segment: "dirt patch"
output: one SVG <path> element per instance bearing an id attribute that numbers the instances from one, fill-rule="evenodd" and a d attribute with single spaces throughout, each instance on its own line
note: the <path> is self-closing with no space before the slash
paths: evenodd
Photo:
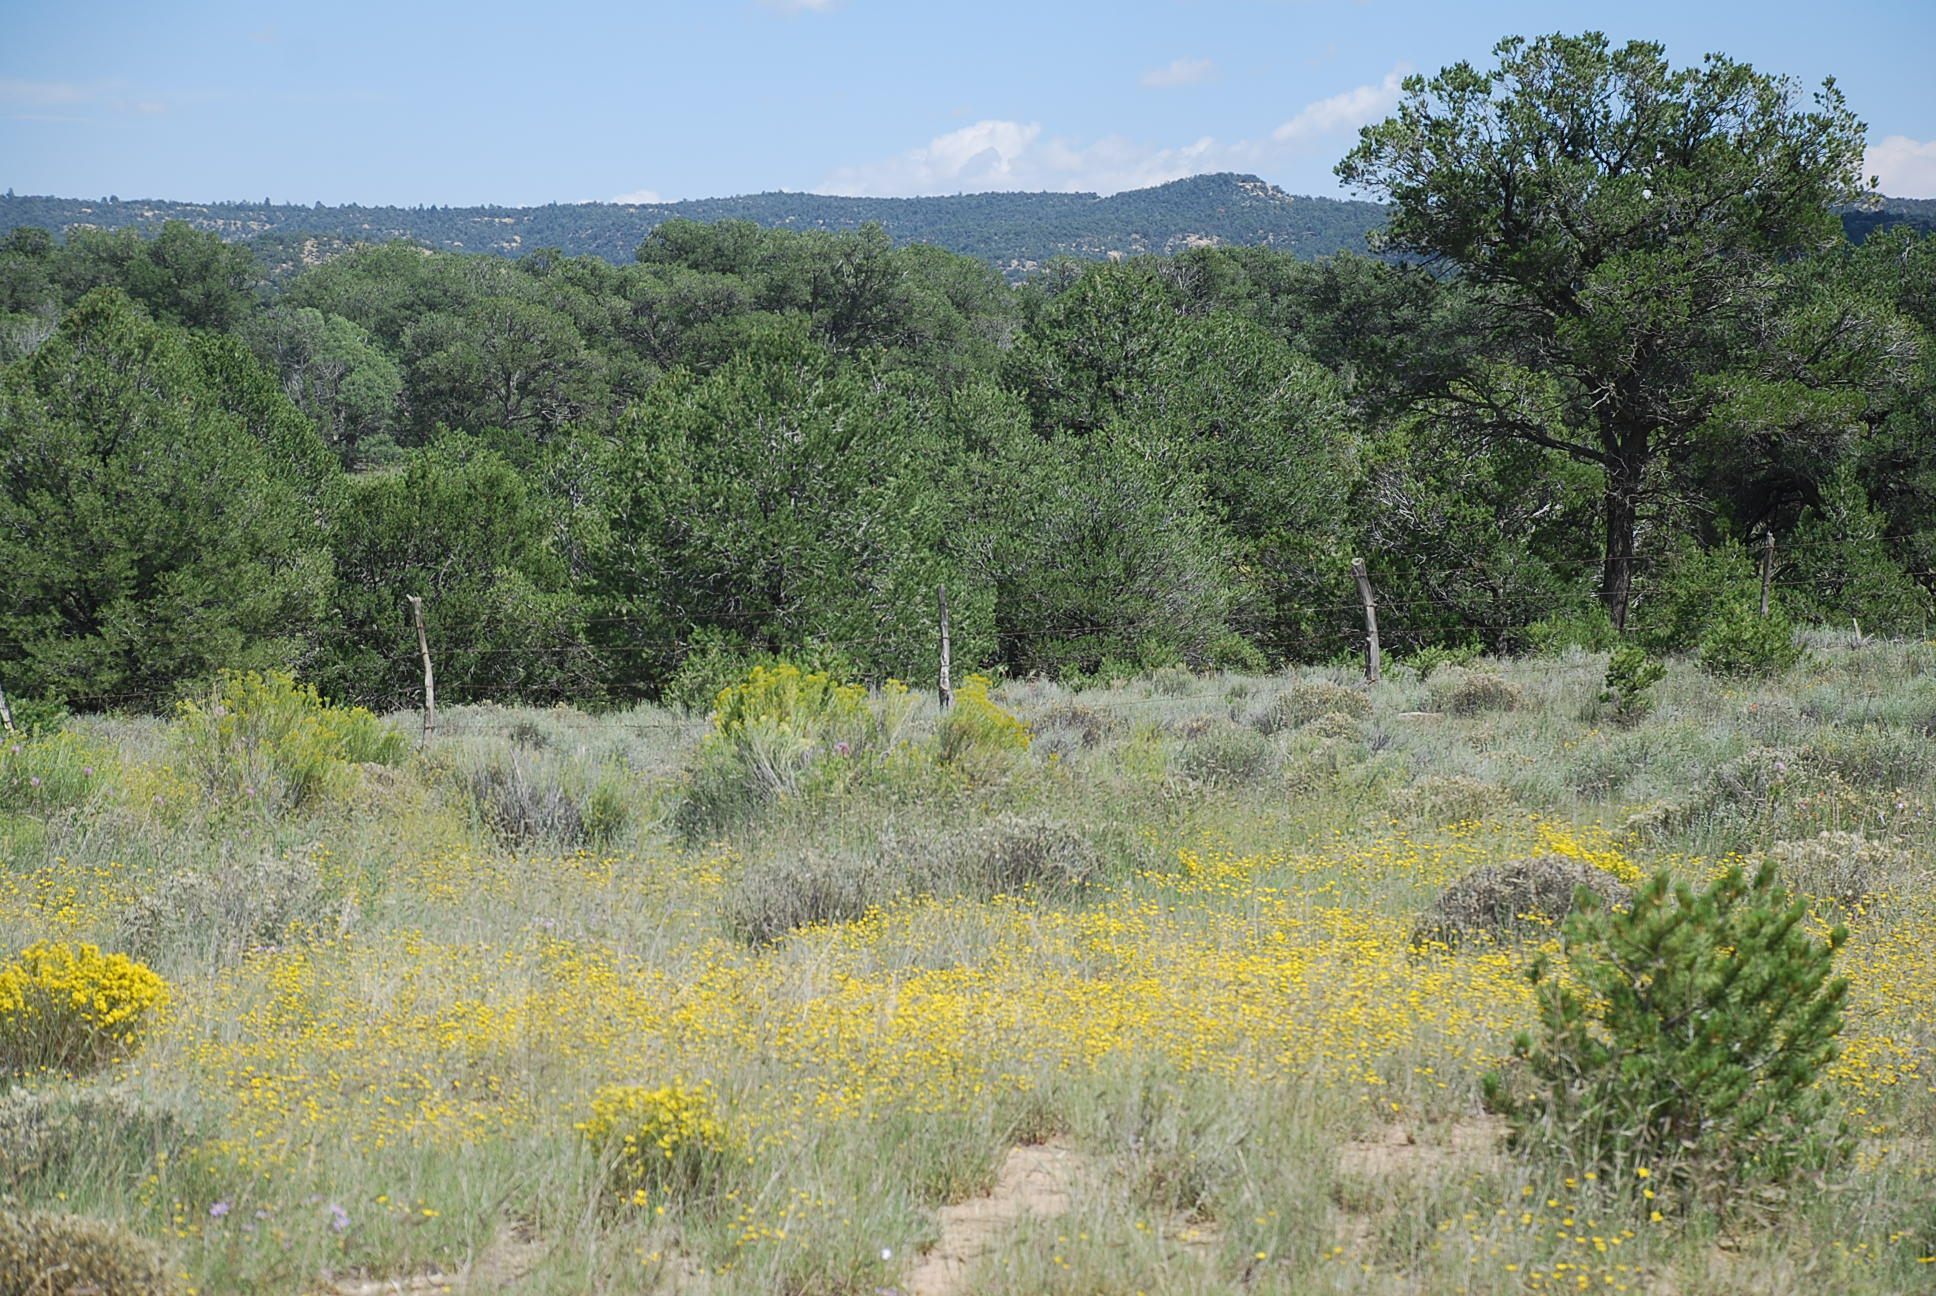
<path id="1" fill-rule="evenodd" d="M 1068 1212 L 1074 1183 L 1089 1170 L 1089 1160 L 1060 1139 L 1043 1144 L 1013 1148 L 1007 1153 L 991 1194 L 941 1208 L 938 1214 L 940 1241 L 916 1261 L 907 1279 L 910 1296 L 957 1296 L 968 1291 L 966 1278 L 975 1260 L 1003 1245 L 1023 1216 L 1051 1219 Z"/>
<path id="2" fill-rule="evenodd" d="M 1337 1149 L 1338 1184 L 1333 1196 L 1338 1209 L 1334 1238 L 1336 1247 L 1349 1256 L 1368 1256 L 1377 1243 L 1381 1222 L 1392 1214 L 1393 1204 L 1382 1186 L 1410 1184 L 1420 1180 L 1487 1167 L 1500 1161 L 1507 1126 L 1503 1119 L 1491 1116 L 1476 1116 L 1447 1125 L 1427 1127 L 1424 1131 L 1402 1124 L 1391 1125 L 1372 1138 L 1347 1141 Z"/>
<path id="3" fill-rule="evenodd" d="M 402 1294 L 454 1291 L 484 1292 L 509 1289 L 535 1269 L 545 1255 L 546 1245 L 528 1230 L 514 1225 L 501 1229 L 492 1242 L 469 1263 L 453 1273 L 435 1272 L 386 1278 L 342 1278 L 326 1284 L 321 1290 L 327 1296 L 398 1296 Z"/>
<path id="4" fill-rule="evenodd" d="M 1483 1165 L 1497 1159 L 1507 1128 L 1503 1118 L 1480 1115 L 1428 1131 L 1428 1139 L 1421 1141 L 1417 1129 L 1403 1124 L 1390 1125 L 1375 1138 L 1348 1141 L 1339 1147 L 1337 1164 L 1340 1173 L 1369 1178 L 1414 1177 L 1456 1165 Z"/>

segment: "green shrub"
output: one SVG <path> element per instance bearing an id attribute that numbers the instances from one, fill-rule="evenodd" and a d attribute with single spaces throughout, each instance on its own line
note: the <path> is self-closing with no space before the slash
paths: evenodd
<path id="1" fill-rule="evenodd" d="M 1612 650 L 1600 700 L 1611 707 L 1612 718 L 1619 724 L 1634 724 L 1652 708 L 1650 690 L 1666 675 L 1666 667 L 1637 644 L 1626 643 Z"/>
<path id="2" fill-rule="evenodd" d="M 1635 590 L 1627 629 L 1630 640 L 1658 655 L 1694 649 L 1714 623 L 1717 609 L 1741 605 L 1741 591 L 1754 588 L 1758 581 L 1754 561 L 1744 547 L 1730 543 L 1704 549 L 1690 539 L 1685 539 L 1658 564 L 1642 572 Z"/>
<path id="3" fill-rule="evenodd" d="M 1422 680 L 1428 679 L 1436 669 L 1447 666 L 1466 667 L 1483 653 L 1483 646 L 1474 642 L 1457 646 L 1428 645 L 1419 649 L 1402 659 L 1404 664 L 1412 668 Z"/>
<path id="4" fill-rule="evenodd" d="M 1526 628 L 1527 647 L 1537 655 L 1556 656 L 1572 651 L 1597 652 L 1609 651 L 1620 638 L 1603 604 L 1596 600 L 1576 612 L 1563 612 L 1538 620 Z"/>
<path id="5" fill-rule="evenodd" d="M 851 678 L 857 671 L 851 659 L 837 648 L 819 644 L 807 645 L 784 657 L 752 647 L 739 638 L 709 627 L 695 632 L 688 655 L 661 689 L 660 700 L 667 706 L 681 708 L 692 714 L 707 714 L 717 706 L 721 693 L 743 682 L 755 667 L 775 669 L 788 664 L 809 673 L 819 673 L 834 679 Z"/>
<path id="6" fill-rule="evenodd" d="M 0 1208 L 0 1296 L 163 1296 L 175 1290 L 174 1274 L 161 1247 L 116 1223 L 78 1216 L 32 1212 L 22 1213 Z"/>
<path id="7" fill-rule="evenodd" d="M 8 704 L 14 726 L 14 738 L 32 738 L 49 736 L 63 730 L 68 717 L 66 707 L 58 700 L 8 695 Z"/>
<path id="8" fill-rule="evenodd" d="M 1698 662 L 1704 672 L 1724 678 L 1773 677 L 1786 671 L 1800 659 L 1801 649 L 1795 644 L 1792 625 L 1777 609 L 1764 619 L 1742 601 L 1728 604 L 1700 638 Z"/>
<path id="9" fill-rule="evenodd" d="M 1833 1116 L 1833 1091 L 1817 1083 L 1836 1054 L 1848 982 L 1832 977 L 1834 956 L 1848 934 L 1838 926 L 1824 941 L 1804 927 L 1805 905 L 1780 890 L 1773 866 L 1763 866 L 1750 881 L 1738 866 L 1699 893 L 1659 872 L 1622 913 L 1586 902 L 1563 925 L 1570 979 L 1556 977 L 1543 957 L 1534 964 L 1539 1030 L 1516 1039 L 1514 1074 L 1485 1076 L 1486 1102 L 1509 1119 L 1515 1148 L 1566 1167 L 1611 1174 L 1610 1183 L 1637 1185 L 1643 1175 L 1683 1205 L 1745 1203 L 1756 1188 L 1786 1183 L 1799 1170 L 1828 1167 L 1848 1155 L 1850 1143 Z"/>
<path id="10" fill-rule="evenodd" d="M 87 802 L 101 786 L 114 761 L 113 753 L 68 730 L 7 737 L 0 741 L 0 812 L 32 814 L 42 816 Z"/>
<path id="11" fill-rule="evenodd" d="M 187 767 L 217 802 L 268 809 L 298 808 L 354 786 L 354 766 L 365 763 L 396 764 L 407 749 L 403 734 L 362 707 L 338 707 L 323 701 L 313 686 L 301 684 L 285 672 L 226 673 L 205 699 L 180 702 L 174 735 Z"/>

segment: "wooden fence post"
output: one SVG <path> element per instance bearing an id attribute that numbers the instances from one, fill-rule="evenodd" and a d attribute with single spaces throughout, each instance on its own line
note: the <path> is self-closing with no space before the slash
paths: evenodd
<path id="1" fill-rule="evenodd" d="M 1761 567 L 1761 579 L 1759 609 L 1759 616 L 1765 620 L 1770 614 L 1770 597 L 1774 564 L 1775 540 L 1771 530 L 1765 533 Z"/>
<path id="2" fill-rule="evenodd" d="M 9 733 L 15 732 L 13 717 L 4 692 L 4 688 L 0 686 L 0 724 L 4 724 L 5 731 Z"/>
<path id="3" fill-rule="evenodd" d="M 949 608 L 944 584 L 938 588 L 940 644 L 938 694 L 940 707 L 944 710 L 951 707 L 953 699 L 951 676 L 951 642 Z"/>
<path id="4" fill-rule="evenodd" d="M 436 725 L 435 712 L 434 676 L 423 616 L 421 596 L 409 595 L 406 600 L 411 604 L 424 672 L 424 717 L 423 740 L 426 745 L 434 737 Z"/>
<path id="5" fill-rule="evenodd" d="M 1366 651 L 1366 681 L 1373 684 L 1380 682 L 1380 642 L 1376 616 L 1376 603 L 1365 562 L 1362 558 L 1353 558 L 1352 567 L 1362 602 L 1367 634 Z"/>

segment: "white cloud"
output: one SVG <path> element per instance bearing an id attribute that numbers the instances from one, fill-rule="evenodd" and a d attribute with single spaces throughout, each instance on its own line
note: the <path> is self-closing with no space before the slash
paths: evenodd
<path id="1" fill-rule="evenodd" d="M 1212 59 L 1181 57 L 1162 67 L 1148 70 L 1139 79 L 1139 84 L 1146 88 L 1169 88 L 1201 84 L 1215 79 L 1218 73 L 1218 67 Z"/>
<path id="2" fill-rule="evenodd" d="M 1087 142 L 1047 134 L 1041 123 L 988 119 L 940 136 L 897 156 L 835 170 L 815 190 L 820 193 L 860 196 L 911 196 L 1006 190 L 1112 193 L 1160 184 L 1191 175 L 1222 171 L 1257 172 L 1334 148 L 1336 133 L 1361 126 L 1391 109 L 1409 68 L 1400 64 L 1382 80 L 1310 103 L 1266 136 L 1225 142 L 1206 136 L 1184 145 L 1134 140 L 1115 133 Z"/>
<path id="3" fill-rule="evenodd" d="M 1864 175 L 1877 177 L 1880 192 L 1893 197 L 1936 198 L 1936 141 L 1918 141 L 1904 135 L 1892 135 L 1865 150 Z"/>
<path id="4" fill-rule="evenodd" d="M 1085 145 L 1059 138 L 1044 138 L 1042 124 L 1000 120 L 984 120 L 934 138 L 925 145 L 879 162 L 840 168 L 816 189 L 820 193 L 863 196 L 908 196 L 1003 190 L 1034 190 L 1107 193 L 1152 185 L 1214 169 L 1215 141 L 1207 136 L 1184 147 L 1152 147 L 1114 134 Z"/>
<path id="5" fill-rule="evenodd" d="M 838 0 L 758 0 L 762 6 L 788 15 L 803 13 L 822 13 L 831 12 L 835 7 Z"/>
<path id="6" fill-rule="evenodd" d="M 633 205 L 656 205 L 665 201 L 658 191 L 647 188 L 644 188 L 615 196 L 604 201 L 614 204 Z"/>
<path id="7" fill-rule="evenodd" d="M 1344 129 L 1354 129 L 1385 115 L 1397 103 L 1404 78 L 1410 71 L 1409 65 L 1399 64 L 1377 84 L 1368 84 L 1310 103 L 1272 132 L 1272 139 L 1281 143 L 1329 134 Z"/>

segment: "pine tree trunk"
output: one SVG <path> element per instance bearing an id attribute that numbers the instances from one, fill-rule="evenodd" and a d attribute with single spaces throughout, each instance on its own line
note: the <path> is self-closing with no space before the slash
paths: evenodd
<path id="1" fill-rule="evenodd" d="M 1631 604 L 1635 541 L 1639 503 L 1647 457 L 1645 432 L 1621 436 L 1608 463 L 1603 508 L 1605 529 L 1603 574 L 1601 596 L 1616 629 L 1624 632 Z"/>

